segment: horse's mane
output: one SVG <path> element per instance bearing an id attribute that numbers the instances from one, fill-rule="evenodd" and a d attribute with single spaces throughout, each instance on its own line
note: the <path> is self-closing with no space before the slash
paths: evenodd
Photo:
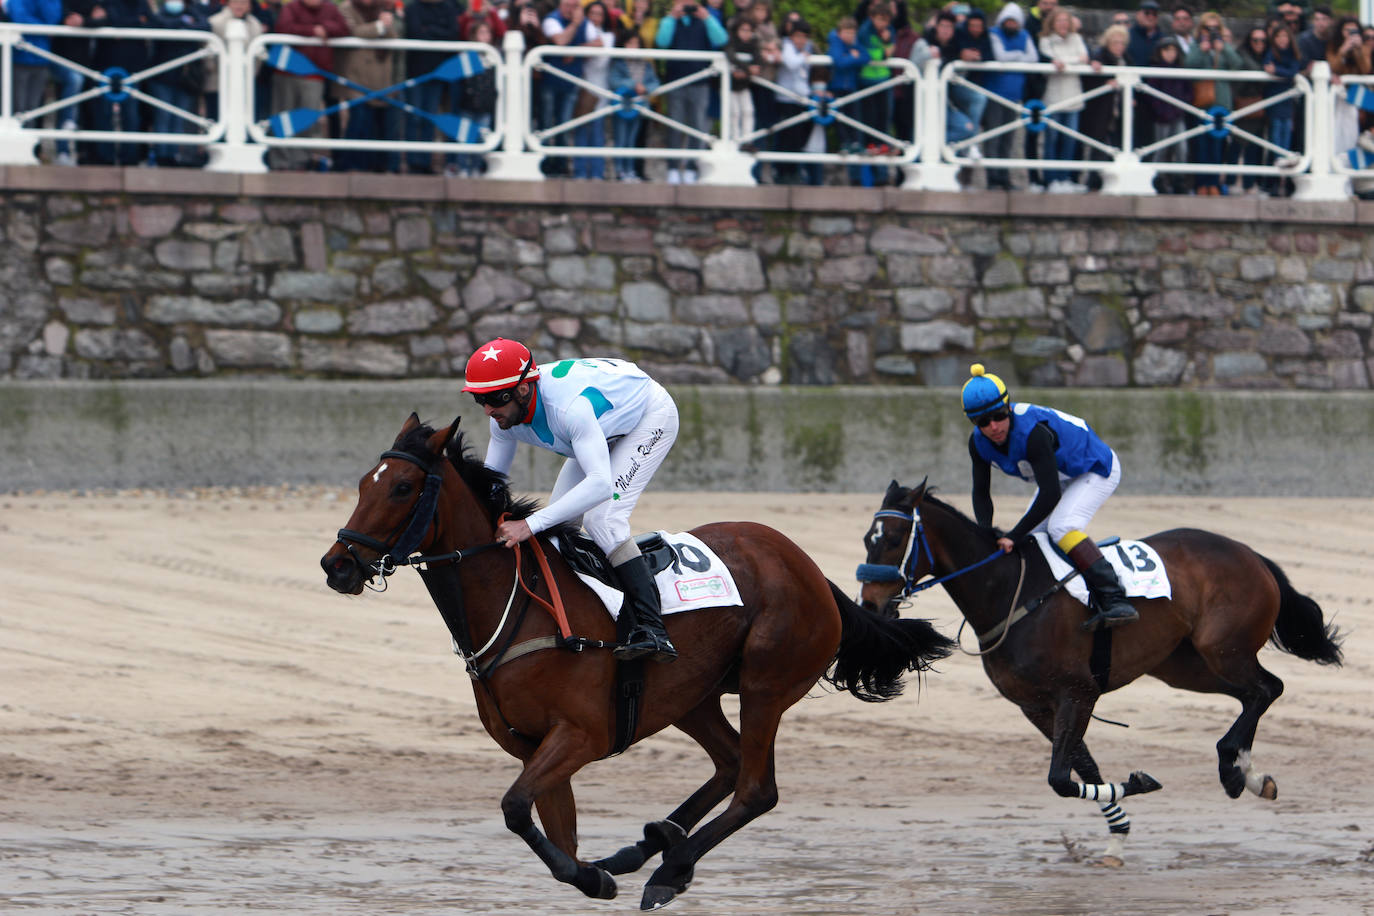
<path id="1" fill-rule="evenodd" d="M 493 522 L 504 512 L 512 519 L 525 519 L 540 508 L 539 501 L 533 498 L 515 498 L 510 491 L 507 476 L 488 467 L 476 456 L 465 440 L 463 433 L 460 429 L 446 449 L 445 455 L 450 463 L 477 498 L 486 508 Z M 413 429 L 398 442 L 395 449 L 429 460 L 432 456 L 427 441 L 436 433 L 432 427 L 422 424 Z"/>
<path id="2" fill-rule="evenodd" d="M 955 507 L 934 496 L 935 486 L 927 486 L 922 501 L 930 504 L 942 510 L 965 525 L 980 536 L 990 540 L 994 539 L 993 530 L 982 526 Z"/>

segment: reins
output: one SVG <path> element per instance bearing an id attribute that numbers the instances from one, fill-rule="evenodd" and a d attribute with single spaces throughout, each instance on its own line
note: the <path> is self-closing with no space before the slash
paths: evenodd
<path id="1" fill-rule="evenodd" d="M 529 544 L 549 589 L 551 601 L 541 598 L 525 580 L 522 568 L 523 545 L 517 545 L 515 552 L 515 574 L 510 595 L 493 634 L 484 646 L 465 652 L 463 642 L 470 644 L 469 633 L 451 633 L 456 653 L 463 659 L 470 676 L 480 680 L 501 664 L 540 649 L 563 647 L 577 652 L 587 648 L 613 648 L 616 643 L 573 636 L 562 597 L 542 545 L 537 538 L 530 538 Z M 388 578 L 399 568 L 407 566 L 418 569 L 460 564 L 465 560 L 494 548 L 505 546 L 503 541 L 494 541 L 444 553 L 425 555 L 413 554 L 435 520 L 442 477 L 428 461 L 407 452 L 388 449 L 380 459 L 400 459 L 419 466 L 426 474 L 422 491 L 410 513 L 396 530 L 401 532 L 392 545 L 362 532 L 340 528 L 337 537 L 361 569 L 370 569 L 381 585 L 374 585 L 370 579 L 365 582 L 366 587 L 379 592 L 386 591 Z M 492 649 L 505 629 L 520 590 L 546 610 L 554 620 L 559 631 L 558 635 L 535 638 L 505 649 L 486 666 L 478 666 L 477 659 Z M 368 564 L 356 553 L 355 544 L 379 553 L 377 559 Z M 509 517 L 504 512 L 495 522 L 498 526 Z M 465 613 L 460 625 L 468 629 Z"/>

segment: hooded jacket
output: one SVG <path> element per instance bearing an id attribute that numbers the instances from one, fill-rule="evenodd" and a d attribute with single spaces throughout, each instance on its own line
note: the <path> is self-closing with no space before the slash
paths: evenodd
<path id="1" fill-rule="evenodd" d="M 1016 63 L 1034 63 L 1039 61 L 1039 55 L 1030 36 L 1022 26 L 1011 32 L 1004 30 L 1003 25 L 1007 20 L 1014 20 L 1019 27 L 1024 25 L 1024 13 L 1016 2 L 1008 2 L 999 13 L 995 26 L 990 32 L 992 47 L 992 58 L 997 61 Z M 988 90 L 1012 101 L 1023 101 L 1027 74 L 1020 72 L 1000 72 L 988 74 L 984 84 Z"/>

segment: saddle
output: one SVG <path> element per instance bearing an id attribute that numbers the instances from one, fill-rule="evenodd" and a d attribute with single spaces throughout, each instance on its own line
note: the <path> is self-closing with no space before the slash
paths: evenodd
<path id="1" fill-rule="evenodd" d="M 598 545 L 582 532 L 565 528 L 558 531 L 558 547 L 563 558 L 575 571 L 587 574 L 613 588 L 619 590 L 621 586 L 604 553 Z M 675 552 L 659 532 L 651 532 L 636 536 L 635 541 L 646 560 L 651 575 L 655 575 L 678 562 Z"/>

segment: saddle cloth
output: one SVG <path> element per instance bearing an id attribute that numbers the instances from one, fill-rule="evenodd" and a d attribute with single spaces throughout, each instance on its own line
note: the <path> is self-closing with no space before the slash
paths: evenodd
<path id="1" fill-rule="evenodd" d="M 1171 585 L 1163 562 L 1156 551 L 1144 542 L 1123 540 L 1102 549 L 1102 553 L 1114 568 L 1127 597 L 1171 598 Z M 1056 580 L 1061 579 L 1075 568 L 1051 541 L 1046 533 L 1042 531 L 1033 534 L 1044 555 Z M 1064 589 L 1085 606 L 1090 602 L 1086 584 L 1081 575 L 1069 580 Z"/>
<path id="2" fill-rule="evenodd" d="M 655 570 L 654 579 L 659 591 L 664 615 L 706 607 L 739 606 L 743 603 L 728 567 L 705 543 L 689 533 L 670 534 L 660 531 L 637 539 L 646 555 L 651 557 L 651 569 Z M 617 619 L 623 599 L 621 591 L 574 563 L 574 572 L 600 597 L 613 619 Z M 561 541 L 562 535 L 554 535 L 549 538 L 567 558 L 569 551 Z"/>

